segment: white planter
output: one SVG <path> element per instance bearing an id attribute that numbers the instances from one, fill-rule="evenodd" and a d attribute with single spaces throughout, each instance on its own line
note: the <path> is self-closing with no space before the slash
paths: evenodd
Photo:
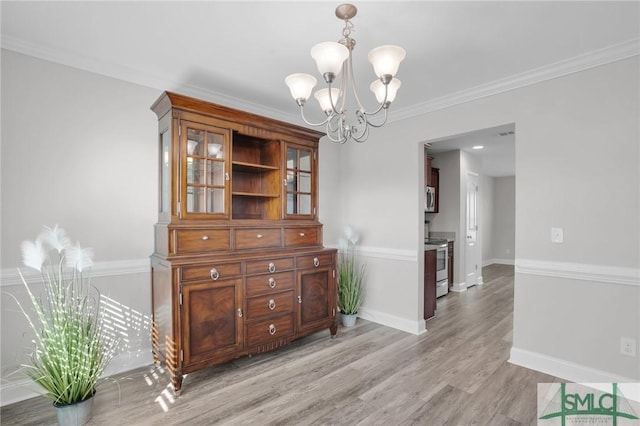
<path id="1" fill-rule="evenodd" d="M 92 408 L 94 397 L 92 396 L 76 404 L 62 405 L 55 405 L 58 424 L 61 426 L 81 426 L 87 424 L 91 418 L 92 414 Z"/>
<path id="2" fill-rule="evenodd" d="M 347 314 L 341 314 L 341 321 L 344 327 L 350 327 L 354 326 L 356 322 L 357 314 L 345 315 Z"/>

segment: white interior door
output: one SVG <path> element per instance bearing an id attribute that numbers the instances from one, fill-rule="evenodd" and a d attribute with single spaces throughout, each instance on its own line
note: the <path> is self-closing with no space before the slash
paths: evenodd
<path id="1" fill-rule="evenodd" d="M 477 284 L 477 281 L 479 272 L 478 267 L 478 246 L 477 242 L 478 220 L 478 175 L 474 173 L 468 172 L 467 177 L 466 202 L 466 229 L 465 262 L 465 283 L 467 287 Z"/>

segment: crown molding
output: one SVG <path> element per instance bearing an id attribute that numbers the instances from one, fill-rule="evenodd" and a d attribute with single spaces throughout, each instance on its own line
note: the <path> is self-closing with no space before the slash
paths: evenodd
<path id="1" fill-rule="evenodd" d="M 15 37 L 3 35 L 1 39 L 1 48 L 36 58 L 128 82 L 162 91 L 171 91 L 198 98 L 211 101 L 219 104 L 287 122 L 300 122 L 298 114 L 288 113 L 243 99 L 234 97 L 203 87 L 191 84 L 187 84 L 169 76 L 151 74 L 143 70 L 113 63 L 85 55 L 79 55 L 65 50 L 46 47 L 30 43 Z"/>
<path id="2" fill-rule="evenodd" d="M 159 90 L 169 90 L 205 99 L 228 106 L 284 121 L 297 123 L 300 121 L 298 115 L 286 112 L 214 91 L 208 88 L 183 83 L 171 77 L 154 75 L 142 70 L 116 64 L 63 50 L 39 46 L 11 36 L 3 36 L 1 42 L 2 48 L 30 56 Z M 390 110 L 389 115 L 389 122 L 397 121 L 417 116 L 497 94 L 520 88 L 631 57 L 640 55 L 640 39 L 636 38 L 561 61 L 443 96 L 404 109 Z"/>
<path id="3" fill-rule="evenodd" d="M 517 74 L 464 90 L 442 96 L 408 108 L 391 111 L 389 121 L 395 121 L 410 118 L 490 96 L 513 90 L 603 65 L 617 61 L 640 55 L 640 39 L 636 38 L 604 48 Z"/>

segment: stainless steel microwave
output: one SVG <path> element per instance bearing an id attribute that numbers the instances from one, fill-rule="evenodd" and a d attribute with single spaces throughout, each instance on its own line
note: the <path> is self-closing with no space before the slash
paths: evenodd
<path id="1" fill-rule="evenodd" d="M 425 188 L 425 211 L 428 212 L 434 212 L 435 210 L 435 201 L 436 191 L 435 187 L 427 186 Z"/>

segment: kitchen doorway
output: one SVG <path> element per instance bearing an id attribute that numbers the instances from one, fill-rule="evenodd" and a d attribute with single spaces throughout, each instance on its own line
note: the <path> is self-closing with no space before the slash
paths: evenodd
<path id="1" fill-rule="evenodd" d="M 431 234 L 454 234 L 453 263 L 450 291 L 463 291 L 471 285 L 484 283 L 481 268 L 495 263 L 513 265 L 515 260 L 515 123 L 459 134 L 426 142 L 428 156 L 432 157 L 431 166 L 439 170 L 438 209 L 438 213 L 425 213 L 425 221 L 429 221 L 428 227 Z M 472 209 L 467 210 L 468 189 L 476 185 L 477 189 Z M 472 246 L 467 244 L 467 236 L 471 236 Z M 474 277 L 473 270 L 477 271 Z"/>

